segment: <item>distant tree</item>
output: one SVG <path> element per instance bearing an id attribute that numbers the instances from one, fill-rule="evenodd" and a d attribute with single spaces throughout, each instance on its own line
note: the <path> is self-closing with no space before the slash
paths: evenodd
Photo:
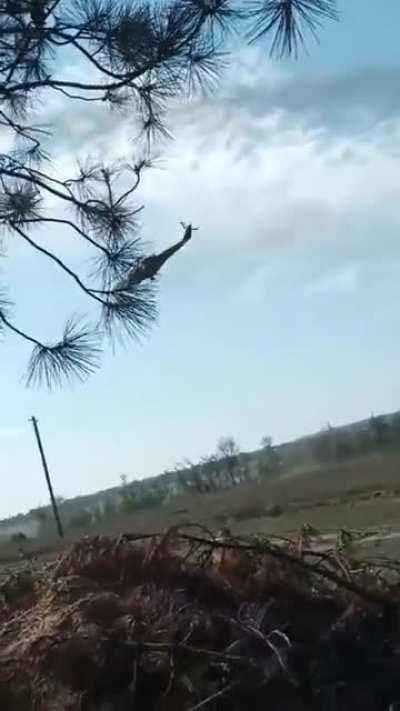
<path id="1" fill-rule="evenodd" d="M 37 522 L 38 526 L 37 533 L 40 537 L 44 537 L 48 535 L 53 535 L 54 529 L 54 521 L 52 511 L 50 506 L 42 505 L 30 510 L 30 514 Z"/>
<path id="2" fill-rule="evenodd" d="M 118 492 L 119 500 L 118 509 L 120 513 L 128 514 L 133 512 L 140 507 L 140 497 L 137 491 L 133 491 L 133 490 L 128 484 L 128 480 L 127 475 L 123 474 L 120 477 L 121 485 Z"/>
<path id="3" fill-rule="evenodd" d="M 397 444 L 400 443 L 400 412 L 393 415 L 391 425 L 392 437 L 393 441 Z"/>
<path id="4" fill-rule="evenodd" d="M 191 484 L 189 480 L 185 471 L 185 467 L 181 463 L 177 463 L 172 470 L 165 470 L 164 475 L 167 481 L 174 482 L 174 486 L 170 492 L 171 495 L 178 494 L 182 494 L 187 492 L 191 489 Z"/>
<path id="5" fill-rule="evenodd" d="M 43 506 L 40 506 L 36 508 L 31 510 L 30 512 L 36 519 L 40 524 L 42 524 L 48 521 L 49 519 L 50 512 L 48 508 Z"/>
<path id="6" fill-rule="evenodd" d="M 271 473 L 271 469 L 268 463 L 262 460 L 261 460 L 258 465 L 258 470 L 257 472 L 259 481 L 260 480 L 267 479 L 270 477 Z"/>
<path id="7" fill-rule="evenodd" d="M 207 484 L 209 490 L 215 490 L 219 485 L 219 473 L 218 460 L 217 455 L 213 454 L 211 455 L 203 456 L 200 460 L 199 467 L 200 465 L 201 474 L 203 479 Z"/>
<path id="8" fill-rule="evenodd" d="M 245 481 L 250 481 L 252 477 L 252 466 L 249 458 L 244 455 L 239 454 L 238 459 L 238 464 L 236 472 L 240 482 Z"/>
<path id="9" fill-rule="evenodd" d="M 354 443 L 353 438 L 347 431 L 336 432 L 334 447 L 335 455 L 336 459 L 342 460 L 346 459 L 352 456 L 355 452 L 355 447 Z"/>
<path id="10" fill-rule="evenodd" d="M 273 440 L 271 436 L 263 436 L 261 440 L 260 445 L 261 449 L 268 452 L 272 449 L 273 444 Z"/>
<path id="11" fill-rule="evenodd" d="M 173 470 L 165 469 L 162 474 L 162 485 L 165 492 L 165 498 L 170 499 L 177 495 L 182 494 L 187 490 L 187 483 L 182 473 L 178 470 Z"/>
<path id="12" fill-rule="evenodd" d="M 189 458 L 185 458 L 181 465 L 182 469 L 185 473 L 186 478 L 190 483 L 190 488 L 197 493 L 201 494 L 207 492 L 207 486 L 204 481 L 202 476 L 201 469 L 198 464 L 193 463 Z"/>
<path id="13" fill-rule="evenodd" d="M 126 490 L 120 496 L 119 509 L 120 513 L 124 514 L 128 514 L 132 513 L 136 511 L 140 508 L 141 502 L 138 496 L 134 493 Z"/>
<path id="14" fill-rule="evenodd" d="M 202 481 L 196 464 L 186 457 L 181 462 L 177 463 L 175 468 L 179 473 L 180 480 L 185 483 L 186 490 L 198 493 L 203 493 Z"/>
<path id="15" fill-rule="evenodd" d="M 114 498 L 108 497 L 105 501 L 104 503 L 103 512 L 104 517 L 109 519 L 115 516 L 117 512 L 118 508 L 116 502 Z"/>
<path id="16" fill-rule="evenodd" d="M 217 453 L 222 456 L 227 457 L 234 456 L 238 456 L 240 453 L 240 449 L 238 445 L 232 436 L 221 437 L 218 441 L 217 446 Z"/>
<path id="17" fill-rule="evenodd" d="M 87 528 L 92 522 L 92 515 L 90 511 L 86 509 L 84 509 L 75 512 L 70 518 L 69 521 L 69 526 L 72 528 Z"/>
<path id="18" fill-rule="evenodd" d="M 277 470 L 280 464 L 280 459 L 275 447 L 273 446 L 273 442 L 272 437 L 268 436 L 264 436 L 261 441 L 262 456 L 262 460 L 259 472 L 262 478 L 268 477 L 272 473 Z"/>
<path id="19" fill-rule="evenodd" d="M 178 480 L 181 491 L 182 492 L 186 492 L 190 487 L 190 483 L 185 475 L 182 471 L 177 471 L 176 474 L 177 480 Z"/>
<path id="20" fill-rule="evenodd" d="M 378 447 L 382 447 L 387 444 L 390 438 L 390 427 L 385 417 L 381 416 L 375 416 L 372 414 L 369 421 L 369 426 L 371 433 L 372 438 L 374 442 Z"/>
<path id="21" fill-rule="evenodd" d="M 321 431 L 321 432 L 314 436 L 310 444 L 312 449 L 313 455 L 316 460 L 325 462 L 334 460 L 335 456 L 335 437 L 334 428 L 328 423 Z"/>
<path id="22" fill-rule="evenodd" d="M 240 449 L 233 437 L 229 436 L 219 438 L 217 445 L 217 457 L 225 466 L 229 477 L 233 486 L 237 483 L 235 475 L 235 472 L 238 466 L 239 462 Z"/>
<path id="23" fill-rule="evenodd" d="M 376 446 L 374 442 L 374 438 L 370 427 L 363 429 L 355 435 L 353 445 L 356 452 L 360 455 L 364 455 L 370 452 L 373 447 Z"/>
<path id="24" fill-rule="evenodd" d="M 101 523 L 104 520 L 105 516 L 104 511 L 101 505 L 96 505 L 92 510 L 92 514 L 93 522 L 97 523 Z"/>
<path id="25" fill-rule="evenodd" d="M 165 493 L 161 486 L 153 486 L 148 488 L 144 485 L 139 497 L 139 508 L 150 508 L 155 507 L 160 505 L 164 502 L 165 498 Z"/>
<path id="26" fill-rule="evenodd" d="M 128 485 L 128 478 L 126 474 L 121 474 L 120 477 L 121 487 L 125 487 L 124 488 Z"/>

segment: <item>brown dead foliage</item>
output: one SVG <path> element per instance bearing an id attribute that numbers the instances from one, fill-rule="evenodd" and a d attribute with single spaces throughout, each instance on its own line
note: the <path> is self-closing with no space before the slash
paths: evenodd
<path id="1" fill-rule="evenodd" d="M 165 534 L 143 541 L 102 537 L 82 539 L 61 556 L 55 567 L 37 577 L 17 595 L 15 579 L 12 596 L 3 595 L 0 623 L 0 708 L 9 711 L 148 711 L 240 710 L 296 711 L 386 711 L 400 699 L 400 641 L 397 569 L 385 576 L 381 567 L 354 565 L 338 555 L 314 553 L 297 544 L 277 547 L 266 541 L 233 541 L 227 531 L 222 538 L 186 535 L 173 528 Z"/>

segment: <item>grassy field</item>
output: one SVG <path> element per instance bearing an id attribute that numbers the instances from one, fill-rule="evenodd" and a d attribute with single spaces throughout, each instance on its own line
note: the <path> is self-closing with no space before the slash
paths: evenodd
<path id="1" fill-rule="evenodd" d="M 388 555 L 400 556 L 400 453 L 378 454 L 332 465 L 321 465 L 289 473 L 258 483 L 243 484 L 228 490 L 200 495 L 180 497 L 167 505 L 102 523 L 87 529 L 68 533 L 62 545 L 55 537 L 28 541 L 25 546 L 27 554 L 38 554 L 41 559 L 52 558 L 57 550 L 85 534 L 118 534 L 124 532 L 156 532 L 172 525 L 183 525 L 198 522 L 215 531 L 226 525 L 236 535 L 254 534 L 292 536 L 297 534 L 302 524 L 310 524 L 326 537 L 335 536 L 340 529 L 346 528 L 363 534 L 365 541 L 360 544 L 365 551 Z M 6 540 L 0 547 L 0 564 L 7 565 L 19 559 L 18 546 Z"/>

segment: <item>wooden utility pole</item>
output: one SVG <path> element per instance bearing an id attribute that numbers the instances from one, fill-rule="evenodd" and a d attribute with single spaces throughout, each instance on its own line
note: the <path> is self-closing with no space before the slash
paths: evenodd
<path id="1" fill-rule="evenodd" d="M 64 536 L 63 528 L 52 486 L 52 485 L 48 468 L 39 431 L 37 419 L 32 415 L 31 421 L 33 425 L 35 435 L 47 484 L 52 506 L 55 521 L 58 533 L 61 538 Z"/>

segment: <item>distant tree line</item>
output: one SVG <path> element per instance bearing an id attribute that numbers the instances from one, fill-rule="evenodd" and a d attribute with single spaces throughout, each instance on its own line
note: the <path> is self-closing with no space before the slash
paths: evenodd
<path id="1" fill-rule="evenodd" d="M 160 476 L 145 480 L 129 482 L 126 475 L 121 475 L 119 488 L 93 504 L 85 506 L 59 498 L 58 502 L 64 524 L 69 529 L 85 529 L 97 523 L 162 505 L 176 497 L 187 495 L 204 495 L 247 482 L 264 480 L 295 464 L 301 464 L 313 462 L 338 462 L 355 457 L 400 447 L 400 412 L 392 416 L 372 416 L 365 424 L 358 427 L 335 428 L 329 424 L 318 434 L 294 446 L 289 454 L 284 453 L 284 446 L 274 446 L 271 437 L 262 437 L 259 452 L 250 454 L 242 453 L 235 439 L 230 436 L 220 437 L 214 452 L 194 462 L 187 458 Z M 48 535 L 55 532 L 50 506 L 40 506 L 30 512 L 39 522 L 39 535 Z"/>
<path id="2" fill-rule="evenodd" d="M 201 495 L 236 486 L 247 481 L 262 479 L 271 475 L 280 468 L 280 459 L 270 437 L 264 437 L 261 443 L 261 453 L 258 458 L 241 453 L 240 448 L 233 437 L 227 436 L 219 439 L 214 453 L 201 457 L 196 463 L 186 458 L 172 469 L 164 472 L 161 476 L 146 480 L 129 482 L 126 475 L 122 475 L 117 492 L 110 493 L 107 497 L 93 505 L 74 505 L 73 501 L 65 501 L 59 498 L 58 502 L 64 525 L 70 529 L 85 529 L 97 523 L 162 505 L 175 497 L 185 495 Z M 54 531 L 51 507 L 41 506 L 31 511 L 39 523 L 39 535 L 48 535 Z"/>
<path id="3" fill-rule="evenodd" d="M 318 461 L 338 461 L 387 449 L 400 447 L 400 412 L 390 417 L 372 415 L 364 427 L 358 429 L 350 428 L 335 428 L 328 424 L 319 434 L 312 438 L 309 445 L 313 458 Z"/>

